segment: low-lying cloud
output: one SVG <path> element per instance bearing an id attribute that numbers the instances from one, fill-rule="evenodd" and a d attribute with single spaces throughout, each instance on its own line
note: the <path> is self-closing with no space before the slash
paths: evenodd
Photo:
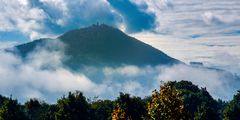
<path id="1" fill-rule="evenodd" d="M 88 97 L 98 96 L 103 99 L 115 99 L 119 94 L 119 92 L 124 92 L 143 97 L 150 95 L 152 90 L 158 89 L 161 81 L 173 81 L 188 80 L 201 87 L 206 87 L 209 92 L 216 98 L 227 100 L 231 99 L 233 95 L 240 86 L 239 78 L 230 74 L 225 72 L 198 67 L 192 67 L 184 65 L 164 66 L 156 66 L 154 67 L 150 66 L 140 67 L 132 65 L 123 65 L 117 68 L 107 66 L 102 68 L 88 67 L 84 68 L 82 71 L 77 73 L 67 69 L 63 65 L 61 61 L 67 57 L 63 54 L 63 50 L 53 51 L 55 50 L 46 50 L 46 46 L 42 47 L 38 47 L 35 51 L 28 55 L 27 60 L 22 60 L 20 57 L 8 52 L 0 51 L 0 94 L 8 96 L 12 94 L 14 98 L 18 98 L 22 102 L 30 98 L 38 98 L 50 102 L 54 102 L 64 94 L 70 91 L 80 90 Z M 53 43 L 55 44 L 50 46 L 57 46 L 64 49 L 63 43 Z"/>
<path id="2" fill-rule="evenodd" d="M 25 100 L 33 97 L 40 98 L 49 101 L 56 99 L 57 98 L 51 98 L 51 96 L 59 96 L 68 91 L 79 90 L 83 91 L 87 93 L 87 91 L 98 91 L 98 86 L 90 80 L 83 74 L 75 74 L 66 69 L 63 68 L 60 60 L 61 60 L 63 56 L 62 52 L 56 51 L 51 52 L 44 49 L 38 49 L 29 55 L 26 62 L 17 56 L 12 54 L 1 51 L 0 54 L 1 61 L 0 64 L 0 77 L 1 75 L 0 84 L 1 88 L 0 89 L 1 94 L 8 95 L 12 94 L 13 96 L 17 97 L 21 100 Z"/>

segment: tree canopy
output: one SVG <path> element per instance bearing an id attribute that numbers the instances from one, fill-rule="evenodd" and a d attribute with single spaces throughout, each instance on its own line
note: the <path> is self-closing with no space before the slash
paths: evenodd
<path id="1" fill-rule="evenodd" d="M 176 90 L 176 88 L 172 86 L 166 84 L 160 87 L 160 91 L 154 90 L 151 97 L 151 101 L 148 104 L 148 113 L 151 119 L 156 120 L 175 120 L 177 119 L 182 120 L 185 118 L 183 98 L 180 94 L 180 91 Z"/>
<path id="2" fill-rule="evenodd" d="M 235 96 L 234 94 L 233 100 L 228 103 L 225 108 L 223 113 L 224 115 L 224 120 L 239 120 L 240 118 L 240 92 L 239 90 Z"/>
<path id="3" fill-rule="evenodd" d="M 222 119 L 227 120 L 239 120 L 240 116 L 240 91 L 238 91 L 231 101 L 226 102 L 221 100 L 216 100 L 208 93 L 207 88 L 200 88 L 188 81 L 179 81 L 181 82 L 171 81 L 173 82 L 168 82 L 161 86 L 159 91 L 154 90 L 150 96 L 146 96 L 146 98 L 142 98 L 125 93 L 121 93 L 115 100 L 105 100 L 97 99 L 93 101 L 89 101 L 83 94 L 82 92 L 77 91 L 73 92 L 69 92 L 68 95 L 64 96 L 58 100 L 56 104 L 49 104 L 44 102 L 37 99 L 30 99 L 26 102 L 24 104 L 20 104 L 17 100 L 12 99 L 12 97 L 5 97 L 0 94 L 0 120 L 69 120 L 116 120 L 173 120 L 177 119 L 192 120 L 218 120 Z"/>

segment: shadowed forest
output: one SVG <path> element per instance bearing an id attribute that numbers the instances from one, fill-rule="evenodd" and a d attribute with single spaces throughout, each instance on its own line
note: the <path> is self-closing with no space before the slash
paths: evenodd
<path id="1" fill-rule="evenodd" d="M 36 99 L 31 99 L 23 104 L 21 104 L 16 100 L 11 97 L 0 96 L 0 119 L 7 120 L 112 120 L 174 120 L 222 120 L 220 119 L 229 120 L 238 120 L 240 117 L 240 91 L 235 91 L 237 92 L 234 96 L 232 100 L 226 102 L 221 100 L 220 99 L 216 100 L 208 93 L 207 88 L 200 88 L 188 81 L 181 81 L 179 82 L 168 82 L 160 86 L 160 90 L 153 90 L 152 94 L 143 98 L 142 98 L 125 93 L 121 93 L 115 100 L 102 100 L 97 97 L 90 99 L 86 98 L 81 91 L 70 92 L 62 97 L 58 99 L 57 104 L 49 104 L 43 101 Z"/>

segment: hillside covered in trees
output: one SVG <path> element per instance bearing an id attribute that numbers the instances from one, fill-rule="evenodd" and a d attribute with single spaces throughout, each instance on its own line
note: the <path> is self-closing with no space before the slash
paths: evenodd
<path id="1" fill-rule="evenodd" d="M 115 120 L 177 120 L 222 120 L 220 119 L 229 120 L 239 120 L 240 116 L 240 91 L 237 91 L 232 100 L 226 102 L 221 100 L 215 100 L 208 92 L 206 88 L 200 88 L 188 81 L 182 81 L 178 82 L 168 82 L 160 86 L 160 90 L 153 90 L 152 95 L 148 96 L 144 98 L 137 97 L 126 93 L 120 93 L 119 97 L 114 100 L 101 100 L 97 98 L 91 99 L 91 100 L 85 97 L 82 92 L 77 91 L 75 92 L 69 92 L 68 95 L 64 96 L 58 100 L 56 104 L 49 104 L 44 102 L 37 99 L 31 99 L 23 104 L 21 104 L 16 100 L 12 99 L 12 97 L 8 97 L 0 96 L 0 119 L 3 120 L 106 120 L 110 119 Z"/>
<path id="2" fill-rule="evenodd" d="M 35 40 L 21 45 L 15 46 L 13 50 L 6 50 L 13 52 L 22 58 L 25 62 L 31 54 L 36 54 L 36 49 L 43 48 L 49 51 L 57 51 L 62 52 L 69 58 L 62 60 L 64 66 L 73 70 L 77 70 L 85 66 L 98 66 L 96 67 L 105 66 L 120 66 L 123 64 L 127 64 L 140 66 L 153 65 L 151 66 L 160 65 L 168 65 L 182 63 L 182 62 L 176 59 L 169 56 L 163 52 L 135 38 L 129 36 L 120 30 L 116 28 L 109 26 L 105 24 L 98 25 L 94 25 L 84 28 L 72 30 L 67 32 L 55 39 L 50 39 L 50 38 Z"/>

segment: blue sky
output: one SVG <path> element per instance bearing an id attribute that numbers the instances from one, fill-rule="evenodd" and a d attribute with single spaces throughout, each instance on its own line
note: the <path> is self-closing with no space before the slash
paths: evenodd
<path id="1" fill-rule="evenodd" d="M 192 1 L 180 0 L 176 1 L 172 0 L 73 0 L 69 1 L 65 0 L 0 0 L 0 42 L 10 42 L 12 41 L 20 43 L 31 41 L 40 38 L 49 37 L 53 38 L 69 30 L 88 26 L 97 23 L 105 23 L 116 27 L 122 30 L 126 33 L 154 46 L 172 56 L 185 62 L 196 61 L 204 62 L 213 66 L 213 63 L 220 63 L 222 58 L 218 58 L 222 54 L 235 57 L 233 59 L 240 59 L 240 53 L 238 52 L 240 49 L 240 1 L 238 0 L 190 0 Z"/>

